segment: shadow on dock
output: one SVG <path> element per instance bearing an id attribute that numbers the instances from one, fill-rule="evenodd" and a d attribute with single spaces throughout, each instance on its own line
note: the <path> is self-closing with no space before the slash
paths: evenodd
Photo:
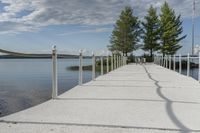
<path id="1" fill-rule="evenodd" d="M 150 74 L 144 65 L 142 65 L 146 72 L 149 78 L 153 81 L 157 88 L 157 93 L 164 101 L 165 99 L 166 105 L 166 110 L 169 117 L 174 124 L 181 129 L 181 133 L 189 133 L 194 131 L 190 129 L 183 124 L 176 116 L 174 112 L 172 107 L 173 101 L 169 99 L 163 94 L 161 90 L 162 90 L 162 88 L 159 84 L 159 81 L 156 80 L 152 78 L 151 74 Z"/>

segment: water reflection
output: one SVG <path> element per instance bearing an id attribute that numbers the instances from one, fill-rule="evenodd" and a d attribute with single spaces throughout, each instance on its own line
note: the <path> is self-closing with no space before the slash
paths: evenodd
<path id="1" fill-rule="evenodd" d="M 0 116 L 2 116 L 15 112 L 19 111 L 38 104 L 47 100 L 51 98 L 51 59 L 0 59 L 0 112 Z M 71 71 L 66 69 L 66 67 L 74 65 L 78 65 L 79 61 L 78 59 L 58 59 L 58 93 L 60 94 L 72 88 L 78 84 L 78 71 Z M 83 76 L 84 82 L 87 82 L 91 80 L 91 71 L 84 71 Z M 87 65 L 91 64 L 91 59 L 84 59 L 84 64 Z"/>

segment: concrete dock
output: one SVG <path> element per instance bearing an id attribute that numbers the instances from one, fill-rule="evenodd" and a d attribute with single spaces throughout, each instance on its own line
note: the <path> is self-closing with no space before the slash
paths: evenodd
<path id="1" fill-rule="evenodd" d="M 109 73 L 99 77 L 96 80 L 74 88 L 61 95 L 56 100 L 51 100 L 31 108 L 5 117 L 0 118 L 0 133 L 131 133 L 136 132 L 165 133 L 172 132 L 183 133 L 200 132 L 200 83 L 195 80 L 168 69 L 152 64 L 141 65 L 131 64 L 119 68 Z"/>

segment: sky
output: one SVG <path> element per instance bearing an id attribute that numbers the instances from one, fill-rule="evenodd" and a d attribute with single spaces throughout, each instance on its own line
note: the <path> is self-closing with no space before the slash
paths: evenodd
<path id="1" fill-rule="evenodd" d="M 50 53 L 52 45 L 56 45 L 59 52 L 69 54 L 77 54 L 80 49 L 83 49 L 89 53 L 93 52 L 100 53 L 107 50 L 107 45 L 110 45 L 109 41 L 113 27 L 122 9 L 126 6 L 132 6 L 135 16 L 142 20 L 151 4 L 160 12 L 160 7 L 165 0 L 95 0 L 0 0 L 0 48 L 14 51 L 30 53 Z M 192 40 L 191 36 L 192 30 L 192 0 L 166 0 L 177 13 L 182 15 L 183 25 L 183 35 L 187 34 L 187 38 L 180 43 L 183 47 L 177 52 L 184 54 L 191 52 L 191 44 Z M 195 45 L 200 45 L 200 2 L 196 0 L 195 29 Z M 141 51 L 136 51 L 135 54 L 139 54 L 144 53 Z"/>

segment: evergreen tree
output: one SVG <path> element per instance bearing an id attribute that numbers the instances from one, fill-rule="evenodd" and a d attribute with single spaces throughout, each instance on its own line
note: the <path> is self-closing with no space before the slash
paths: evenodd
<path id="1" fill-rule="evenodd" d="M 159 46 L 159 42 L 158 42 L 160 37 L 159 36 L 159 21 L 156 11 L 156 9 L 152 7 L 154 6 L 150 6 L 150 8 L 149 8 L 147 16 L 144 17 L 145 21 L 142 23 L 143 27 L 143 33 L 142 37 L 144 44 L 143 50 L 151 52 L 150 53 L 151 59 L 153 56 L 153 52 L 158 50 Z"/>
<path id="2" fill-rule="evenodd" d="M 183 30 L 182 26 L 182 21 L 179 19 L 181 19 L 181 15 L 176 16 L 175 11 L 169 7 L 168 3 L 166 1 L 161 8 L 160 22 L 161 40 L 161 45 L 160 49 L 164 56 L 165 54 L 170 55 L 171 55 L 175 54 L 177 50 L 178 50 L 183 46 L 180 46 L 179 42 L 186 37 L 186 35 L 181 37 L 180 36 Z"/>
<path id="3" fill-rule="evenodd" d="M 111 45 L 107 47 L 112 51 L 122 52 L 124 54 L 122 55 L 127 55 L 127 53 L 129 53 L 136 49 L 136 47 L 135 46 L 138 40 L 138 36 L 140 32 L 139 27 L 139 22 L 137 17 L 133 16 L 133 11 L 131 7 L 125 7 L 125 8 L 121 13 L 121 14 L 114 27 L 114 29 L 112 33 L 110 41 Z"/>

